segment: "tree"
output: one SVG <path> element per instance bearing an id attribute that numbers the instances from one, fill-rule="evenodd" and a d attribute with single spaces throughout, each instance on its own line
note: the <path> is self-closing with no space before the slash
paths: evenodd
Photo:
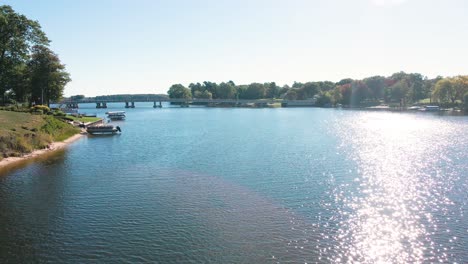
<path id="1" fill-rule="evenodd" d="M 466 112 L 468 112 L 468 92 L 466 93 L 465 94 L 463 98 L 464 104 L 465 113 Z"/>
<path id="2" fill-rule="evenodd" d="M 417 73 L 412 73 L 408 75 L 407 79 L 409 83 L 409 97 L 413 102 L 417 102 L 422 99 L 426 99 L 427 95 L 424 88 L 424 78 L 421 74 Z"/>
<path id="3" fill-rule="evenodd" d="M 226 83 L 222 82 L 224 83 L 220 83 L 216 88 L 216 93 L 219 99 L 235 99 L 236 97 L 236 91 L 237 93 L 235 86 L 230 83 L 231 82 Z"/>
<path id="4" fill-rule="evenodd" d="M 253 83 L 249 85 L 248 85 L 247 89 L 243 94 L 243 99 L 259 99 L 264 98 L 265 94 L 265 88 L 263 84 L 259 83 Z"/>
<path id="5" fill-rule="evenodd" d="M 318 82 L 317 84 L 319 85 L 319 89 L 322 91 L 327 92 L 325 91 L 330 91 L 334 90 L 336 86 L 335 83 L 329 81 L 325 81 L 323 82 Z"/>
<path id="6" fill-rule="evenodd" d="M 202 90 L 208 90 L 212 95 L 214 99 L 218 98 L 218 95 L 216 93 L 217 87 L 218 85 L 216 83 L 207 81 L 204 81 L 203 84 L 204 89 Z"/>
<path id="7" fill-rule="evenodd" d="M 185 87 L 181 84 L 173 84 L 168 91 L 168 94 L 170 98 L 179 99 L 191 99 L 192 97 L 191 91 L 187 88 Z"/>
<path id="8" fill-rule="evenodd" d="M 245 98 L 248 87 L 248 85 L 239 85 L 237 86 L 236 87 L 237 92 L 236 97 L 238 99 L 247 99 Z"/>
<path id="9" fill-rule="evenodd" d="M 453 82 L 455 89 L 455 96 L 457 100 L 464 100 L 464 96 L 467 92 L 468 94 L 468 76 L 458 76 L 453 78 Z"/>
<path id="10" fill-rule="evenodd" d="M 331 106 L 332 102 L 332 96 L 330 92 L 320 92 L 317 98 L 317 100 L 315 104 L 319 106 Z"/>
<path id="11" fill-rule="evenodd" d="M 37 45 L 33 47 L 31 58 L 28 64 L 28 66 L 30 73 L 32 100 L 37 103 L 50 105 L 50 101 L 57 101 L 62 97 L 64 88 L 67 83 L 71 81 L 69 74 L 65 69 L 65 65 L 61 63 L 57 55 L 45 46 Z"/>
<path id="12" fill-rule="evenodd" d="M 190 82 L 189 87 L 193 96 L 196 97 L 195 94 L 198 90 L 198 92 L 203 92 L 205 90 L 205 86 L 204 88 L 200 83 L 191 83 Z"/>
<path id="13" fill-rule="evenodd" d="M 269 98 L 277 98 L 280 96 L 280 92 L 281 88 L 278 86 L 277 86 L 275 82 L 270 82 L 272 83 L 266 83 L 265 82 L 264 87 L 266 87 L 266 97 Z"/>
<path id="14" fill-rule="evenodd" d="M 345 105 L 351 105 L 352 91 L 352 87 L 351 83 L 346 83 L 348 84 L 345 84 L 338 86 L 339 91 L 341 95 L 341 103 Z"/>
<path id="15" fill-rule="evenodd" d="M 298 96 L 296 90 L 298 89 L 292 89 L 288 90 L 284 98 L 288 100 L 297 100 Z"/>
<path id="16" fill-rule="evenodd" d="M 361 102 L 369 97 L 369 90 L 366 84 L 362 81 L 353 81 L 351 84 L 351 102 L 350 100 L 351 105 L 359 105 Z"/>
<path id="17" fill-rule="evenodd" d="M 28 101 L 30 93 L 31 88 L 30 87 L 30 78 L 27 65 L 22 63 L 13 68 L 11 72 L 10 78 L 8 78 L 9 81 L 8 86 L 11 90 L 10 91 L 17 102 L 24 102 Z"/>
<path id="18" fill-rule="evenodd" d="M 6 91 L 12 88 L 9 84 L 12 84 L 11 80 L 17 72 L 15 72 L 18 66 L 26 62 L 28 58 L 28 55 L 34 45 L 48 45 L 49 41 L 37 21 L 32 21 L 25 16 L 17 13 L 9 6 L 3 4 L 0 8 L 0 96 L 3 97 Z"/>
<path id="19" fill-rule="evenodd" d="M 83 95 L 73 95 L 75 96 L 70 96 L 70 99 L 75 100 L 82 100 L 86 97 Z"/>
<path id="20" fill-rule="evenodd" d="M 304 84 L 300 82 L 297 82 L 295 81 L 292 86 L 292 88 L 298 89 L 303 87 L 301 86 L 305 85 Z"/>
<path id="21" fill-rule="evenodd" d="M 379 76 L 374 76 L 372 77 L 366 78 L 363 80 L 366 85 L 369 89 L 370 95 L 374 100 L 377 100 L 382 98 L 384 94 L 385 84 L 385 77 Z"/>
<path id="22" fill-rule="evenodd" d="M 342 102 L 342 97 L 339 87 L 337 87 L 332 91 L 330 92 L 332 104 L 335 105 Z"/>
<path id="23" fill-rule="evenodd" d="M 345 78 L 347 79 L 343 79 L 336 83 L 337 86 L 341 86 L 347 84 L 349 84 L 353 82 L 353 79 L 349 78 Z"/>
<path id="24" fill-rule="evenodd" d="M 401 103 L 405 101 L 409 92 L 409 88 L 407 82 L 403 79 L 402 79 L 390 87 L 387 88 L 386 93 L 388 97 L 388 101 L 399 102 Z"/>
<path id="25" fill-rule="evenodd" d="M 457 98 L 457 94 L 455 88 L 454 81 L 448 77 L 437 82 L 435 86 L 435 90 L 433 92 L 433 98 L 440 102 L 449 102 L 454 103 Z"/>
<path id="26" fill-rule="evenodd" d="M 208 99 L 212 99 L 212 94 L 207 90 L 205 90 L 201 93 L 201 97 L 200 98 Z"/>
<path id="27" fill-rule="evenodd" d="M 285 85 L 282 87 L 281 88 L 279 92 L 279 96 L 280 98 L 284 98 L 288 92 L 291 88 L 287 85 Z"/>
<path id="28" fill-rule="evenodd" d="M 304 100 L 309 99 L 313 97 L 319 92 L 320 88 L 318 84 L 314 82 L 308 82 L 304 84 L 303 84 L 301 88 L 299 89 L 298 90 L 298 98 Z"/>

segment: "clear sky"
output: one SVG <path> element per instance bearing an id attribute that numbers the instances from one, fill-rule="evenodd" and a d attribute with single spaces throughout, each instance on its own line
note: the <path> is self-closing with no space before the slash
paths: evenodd
<path id="1" fill-rule="evenodd" d="M 0 0 L 0 4 L 9 4 L 18 12 L 39 21 L 47 35 L 52 40 L 51 47 L 59 56 L 71 74 L 72 82 L 65 88 L 65 95 L 84 94 L 88 96 L 123 93 L 166 93 L 171 84 L 210 81 L 219 82 L 232 80 L 237 84 L 272 81 L 280 85 L 291 84 L 295 81 L 337 81 L 344 78 L 360 78 L 376 75 L 387 76 L 397 71 L 418 72 L 429 77 L 468 74 L 468 0 L 253 0 L 169 0 L 165 1 L 147 0 Z"/>

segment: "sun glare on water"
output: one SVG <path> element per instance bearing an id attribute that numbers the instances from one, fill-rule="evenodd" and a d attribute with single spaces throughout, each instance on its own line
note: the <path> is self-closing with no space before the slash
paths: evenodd
<path id="1" fill-rule="evenodd" d="M 441 172 L 445 168 L 449 168 L 450 160 L 444 160 L 444 152 L 451 142 L 442 142 L 437 140 L 441 134 L 446 138 L 453 130 L 441 122 L 440 126 L 434 127 L 434 123 L 411 115 L 366 113 L 353 120 L 353 124 L 338 124 L 343 140 L 354 149 L 352 158 L 356 163 L 359 176 L 355 180 L 358 190 L 350 198 L 338 189 L 335 200 L 344 202 L 340 217 L 340 227 L 336 238 L 338 242 L 335 261 L 351 261 L 377 263 L 416 263 L 426 261 L 446 261 L 448 256 L 445 252 L 450 245 L 440 245 L 433 241 L 434 233 L 438 232 L 438 224 L 434 219 L 434 214 L 444 214 L 443 208 L 453 203 L 445 196 L 451 182 L 450 172 Z"/>

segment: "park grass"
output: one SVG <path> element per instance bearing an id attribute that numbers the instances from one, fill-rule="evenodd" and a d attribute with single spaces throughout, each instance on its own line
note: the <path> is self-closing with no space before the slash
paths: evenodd
<path id="1" fill-rule="evenodd" d="M 73 121 L 86 123 L 91 122 L 96 122 L 100 120 L 101 120 L 101 118 L 95 117 L 78 117 L 70 115 L 67 115 L 66 118 Z"/>
<path id="2" fill-rule="evenodd" d="M 17 157 L 31 152 L 37 149 L 43 149 L 48 147 L 51 142 L 58 141 L 62 141 L 78 133 L 80 130 L 52 116 L 40 115 L 34 115 L 26 113 L 7 111 L 0 111 L 0 159 L 12 156 Z"/>

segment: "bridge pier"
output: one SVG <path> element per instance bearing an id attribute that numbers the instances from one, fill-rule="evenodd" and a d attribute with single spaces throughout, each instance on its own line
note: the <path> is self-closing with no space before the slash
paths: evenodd
<path id="1" fill-rule="evenodd" d="M 131 104 L 131 108 L 135 108 L 135 102 L 132 101 Z"/>
<path id="2" fill-rule="evenodd" d="M 125 103 L 125 108 L 129 108 L 129 102 L 127 100 Z"/>
<path id="3" fill-rule="evenodd" d="M 105 102 L 96 102 L 96 108 L 107 108 L 107 103 Z"/>
<path id="4" fill-rule="evenodd" d="M 154 103 L 153 106 L 153 108 L 161 108 L 162 106 L 161 101 L 159 101 L 159 105 L 157 105 L 156 101 L 152 102 Z"/>

